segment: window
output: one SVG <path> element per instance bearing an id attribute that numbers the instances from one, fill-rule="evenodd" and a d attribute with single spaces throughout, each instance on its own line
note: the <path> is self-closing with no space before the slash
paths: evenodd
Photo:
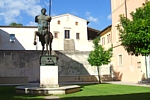
<path id="1" fill-rule="evenodd" d="M 54 33 L 54 38 L 58 38 L 58 33 Z"/>
<path id="2" fill-rule="evenodd" d="M 58 24 L 60 24 L 60 20 L 58 20 Z"/>
<path id="3" fill-rule="evenodd" d="M 109 35 L 108 33 L 107 38 L 108 44 L 110 41 L 110 33 Z"/>
<path id="4" fill-rule="evenodd" d="M 118 62 L 119 60 L 118 65 L 121 66 L 122 64 L 122 54 L 120 54 L 119 57 Z"/>
<path id="5" fill-rule="evenodd" d="M 105 37 L 103 37 L 102 40 L 102 45 L 105 45 Z"/>
<path id="6" fill-rule="evenodd" d="M 70 30 L 65 30 L 65 39 L 69 39 L 70 37 Z"/>
<path id="7" fill-rule="evenodd" d="M 76 33 L 76 39 L 80 39 L 79 34 L 80 33 Z"/>
<path id="8" fill-rule="evenodd" d="M 15 41 L 15 34 L 10 34 L 10 42 L 14 43 Z"/>
<path id="9" fill-rule="evenodd" d="M 78 22 L 75 22 L 75 25 L 78 25 Z"/>

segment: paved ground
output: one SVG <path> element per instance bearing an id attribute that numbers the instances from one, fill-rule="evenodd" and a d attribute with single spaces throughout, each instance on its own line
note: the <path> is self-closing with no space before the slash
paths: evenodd
<path id="1" fill-rule="evenodd" d="M 104 83 L 117 84 L 126 85 L 139 86 L 150 87 L 150 83 L 137 83 L 125 82 L 117 81 L 113 81 L 111 82 L 106 82 Z"/>

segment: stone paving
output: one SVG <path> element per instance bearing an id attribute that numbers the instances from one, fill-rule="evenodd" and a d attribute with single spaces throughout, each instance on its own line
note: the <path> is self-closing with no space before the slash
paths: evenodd
<path id="1" fill-rule="evenodd" d="M 111 82 L 104 82 L 104 83 L 117 84 L 126 85 L 139 86 L 150 87 L 150 83 L 138 83 L 126 82 L 117 81 L 113 81 Z"/>
<path id="2" fill-rule="evenodd" d="M 44 99 L 51 100 L 60 100 L 60 97 L 56 96 L 45 96 Z"/>

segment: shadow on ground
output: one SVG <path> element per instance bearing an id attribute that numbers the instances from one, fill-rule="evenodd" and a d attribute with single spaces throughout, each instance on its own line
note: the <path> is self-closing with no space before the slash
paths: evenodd
<path id="1" fill-rule="evenodd" d="M 106 95 L 92 96 L 87 96 L 77 97 L 73 97 L 61 98 L 61 100 L 150 100 L 150 93 L 133 93 L 135 94 L 130 94 L 116 95 Z M 41 98 L 36 98 L 36 96 L 31 96 L 25 95 L 23 96 L 18 96 L 14 98 L 14 97 L 11 99 L 2 99 L 5 100 L 29 100 L 27 99 L 32 100 L 44 100 Z"/>

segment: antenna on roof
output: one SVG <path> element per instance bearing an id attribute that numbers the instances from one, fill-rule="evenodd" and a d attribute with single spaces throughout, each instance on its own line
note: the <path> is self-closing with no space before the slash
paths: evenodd
<path id="1" fill-rule="evenodd" d="M 49 15 L 51 15 L 51 8 L 52 0 L 50 0 L 49 3 Z"/>
<path id="2" fill-rule="evenodd" d="M 49 15 L 51 18 L 51 8 L 52 0 L 50 0 L 49 3 Z M 49 23 L 48 27 L 49 26 L 48 30 L 50 33 L 50 21 Z"/>

